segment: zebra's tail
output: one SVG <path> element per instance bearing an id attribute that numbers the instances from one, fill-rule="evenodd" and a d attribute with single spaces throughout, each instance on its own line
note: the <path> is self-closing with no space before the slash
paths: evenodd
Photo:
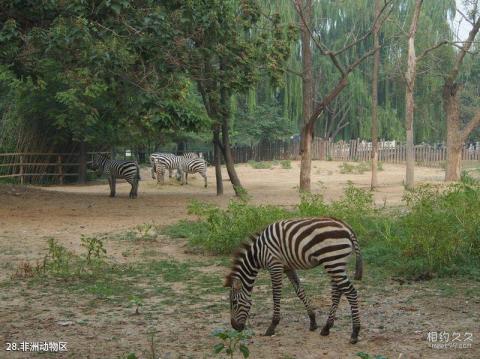
<path id="1" fill-rule="evenodd" d="M 358 241 L 355 234 L 351 230 L 351 239 L 354 249 L 356 257 L 356 262 L 354 278 L 356 280 L 360 280 L 362 279 L 363 271 L 363 261 L 359 246 Z"/>

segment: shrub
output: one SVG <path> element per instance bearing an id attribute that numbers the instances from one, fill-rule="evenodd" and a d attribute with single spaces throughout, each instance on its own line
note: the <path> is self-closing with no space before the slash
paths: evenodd
<path id="1" fill-rule="evenodd" d="M 272 163 L 268 162 L 260 161 L 255 161 L 251 160 L 247 162 L 252 168 L 257 169 L 271 169 L 272 167 Z"/>
<path id="2" fill-rule="evenodd" d="M 343 220 L 353 228 L 357 235 L 366 262 L 399 275 L 421 279 L 429 278 L 435 275 L 469 274 L 478 276 L 480 269 L 480 186 L 477 182 L 470 185 L 469 181 L 444 187 L 426 185 L 406 193 L 404 199 L 406 207 L 399 209 L 380 208 L 375 207 L 372 192 L 354 187 L 350 182 L 345 191 L 342 199 L 329 203 L 325 202 L 321 195 L 303 194 L 299 205 L 291 210 L 266 205 L 258 206 L 250 205 L 244 200 L 232 200 L 226 210 L 213 205 L 194 202 L 190 207 L 190 212 L 199 216 L 199 222 L 181 222 L 168 228 L 167 233 L 188 238 L 191 246 L 217 254 L 229 254 L 249 235 L 262 230 L 269 224 L 277 220 L 296 217 L 330 216 Z"/>
<path id="3" fill-rule="evenodd" d="M 291 161 L 289 160 L 283 160 L 279 162 L 281 163 L 280 164 L 283 169 L 290 169 L 292 168 Z"/>

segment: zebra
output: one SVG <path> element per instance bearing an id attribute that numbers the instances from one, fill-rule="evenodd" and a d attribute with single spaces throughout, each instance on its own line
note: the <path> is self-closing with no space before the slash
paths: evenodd
<path id="1" fill-rule="evenodd" d="M 133 161 L 113 160 L 103 154 L 98 154 L 93 157 L 92 168 L 97 171 L 97 175 L 101 176 L 104 172 L 107 175 L 110 188 L 110 197 L 114 197 L 115 195 L 116 178 L 125 179 L 131 186 L 131 190 L 129 196 L 131 198 L 136 198 L 138 191 L 138 184 L 140 177 L 139 167 L 137 163 Z"/>
<path id="2" fill-rule="evenodd" d="M 157 171 L 155 166 L 158 161 L 155 160 L 159 160 L 165 164 L 165 169 L 169 169 L 169 176 L 171 179 L 173 169 L 177 168 L 179 161 L 183 158 L 193 159 L 194 158 L 198 158 L 199 156 L 197 153 L 192 152 L 186 153 L 182 156 L 178 156 L 174 154 L 170 153 L 153 153 L 150 155 L 150 159 L 152 179 L 155 179 L 155 175 Z M 162 173 L 165 171 L 161 171 Z M 162 181 L 163 183 L 163 178 Z"/>
<path id="3" fill-rule="evenodd" d="M 204 187 L 207 188 L 207 166 L 206 161 L 202 158 L 196 158 L 190 159 L 184 158 L 179 164 L 177 168 L 177 179 L 181 179 L 182 186 L 189 183 L 187 178 L 188 174 L 199 173 L 204 179 Z"/>
<path id="4" fill-rule="evenodd" d="M 269 225 L 259 234 L 254 235 L 235 254 L 232 270 L 226 278 L 225 287 L 230 287 L 230 300 L 231 322 L 232 327 L 237 330 L 243 330 L 251 307 L 251 295 L 255 279 L 260 269 L 267 269 L 270 273 L 272 283 L 274 308 L 272 322 L 264 335 L 272 336 L 280 320 L 280 303 L 282 287 L 282 279 L 284 271 L 291 282 L 297 295 L 304 305 L 310 319 L 310 330 L 313 331 L 318 328 L 314 311 L 306 295 L 296 272 L 297 269 L 310 269 L 322 264 L 330 277 L 332 302 L 327 321 L 320 334 L 324 336 L 329 335 L 330 328 L 334 325 L 335 314 L 342 294 L 345 294 L 351 307 L 352 321 L 353 328 L 350 341 L 353 344 L 357 342 L 360 328 L 357 293 L 346 273 L 346 266 L 348 258 L 354 250 L 356 257 L 355 279 L 362 279 L 362 259 L 358 242 L 353 230 L 342 221 L 332 218 L 305 218 L 279 221 Z"/>

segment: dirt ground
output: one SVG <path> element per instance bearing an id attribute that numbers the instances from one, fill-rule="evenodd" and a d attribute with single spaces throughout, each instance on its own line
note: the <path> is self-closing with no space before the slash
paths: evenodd
<path id="1" fill-rule="evenodd" d="M 214 171 L 209 169 L 209 187 L 205 190 L 201 177 L 192 178 L 188 186 L 180 186 L 172 179 L 169 184 L 160 187 L 151 177 L 148 169 L 143 169 L 138 199 L 128 199 L 129 184 L 118 183 L 116 198 L 108 198 L 108 186 L 104 180 L 87 186 L 22 187 L 9 185 L 0 185 L 0 340 L 4 348 L 0 351 L 0 358 L 50 357 L 55 358 L 122 358 L 132 351 L 140 358 L 213 358 L 212 346 L 219 341 L 209 334 L 216 328 L 229 328 L 229 310 L 226 291 L 222 287 L 222 278 L 227 272 L 228 261 L 224 258 L 190 254 L 184 240 L 168 238 L 160 233 L 161 227 L 188 217 L 186 205 L 193 199 L 226 205 L 233 195 L 232 187 L 225 181 L 225 197 L 216 197 Z M 271 338 L 260 335 L 267 327 L 272 312 L 268 278 L 263 274 L 255 291 L 250 325 L 256 334 L 250 341 L 251 358 L 354 358 L 358 352 L 394 358 L 480 358 L 479 328 L 480 314 L 479 285 L 466 282 L 465 278 L 414 283 L 404 283 L 377 273 L 369 273 L 366 263 L 366 280 L 357 284 L 363 323 L 360 341 L 356 346 L 349 345 L 350 319 L 347 301 L 343 299 L 337 316 L 338 320 L 329 337 L 321 337 L 318 332 L 309 332 L 306 316 L 300 303 L 286 282 L 282 307 L 283 315 L 277 335 Z M 111 282 L 89 283 L 80 288 L 77 284 L 49 281 L 39 283 L 13 277 L 21 263 L 38 261 L 45 255 L 47 238 L 53 237 L 73 252 L 81 252 L 80 239 L 81 234 L 103 236 L 109 262 L 123 265 L 127 269 Z M 247 165 L 238 165 L 238 173 L 253 202 L 292 206 L 298 203 L 299 162 L 292 162 L 292 169 L 254 169 Z M 338 162 L 314 161 L 312 172 L 312 191 L 323 194 L 327 200 L 340 197 L 348 181 L 368 189 L 371 174 L 341 174 Z M 405 166 L 384 164 L 375 198 L 379 205 L 397 205 L 401 203 Z M 330 303 L 328 284 L 320 273 L 301 273 L 313 302 L 319 310 L 318 321 L 323 324 Z M 15 353 L 5 351 L 7 342 L 19 342 L 24 341 L 68 341 L 68 352 L 53 354 Z M 427 339 L 428 332 L 448 332 L 451 340 L 454 332 L 473 334 L 471 349 L 433 349 Z M 160 229 L 150 241 L 125 240 L 123 234 L 146 222 Z M 441 182 L 444 174 L 441 169 L 416 168 L 416 183 Z M 130 297 L 140 292 L 143 300 L 139 315 L 135 315 Z"/>

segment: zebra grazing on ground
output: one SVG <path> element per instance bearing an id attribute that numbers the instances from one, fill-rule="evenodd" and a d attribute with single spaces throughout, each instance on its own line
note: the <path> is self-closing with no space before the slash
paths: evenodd
<path id="1" fill-rule="evenodd" d="M 342 294 L 346 295 L 351 307 L 353 329 L 350 341 L 353 344 L 357 342 L 360 328 L 357 293 L 346 273 L 346 266 L 349 257 L 354 250 L 356 257 L 355 279 L 362 279 L 362 259 L 358 242 L 354 233 L 350 227 L 342 221 L 332 218 L 306 218 L 279 221 L 269 225 L 262 233 L 254 236 L 238 250 L 234 258 L 234 262 L 231 272 L 226 278 L 225 286 L 230 288 L 231 326 L 237 330 L 243 330 L 246 322 L 251 305 L 251 295 L 255 279 L 260 269 L 267 269 L 270 273 L 272 283 L 274 308 L 272 321 L 265 335 L 273 335 L 280 320 L 280 302 L 282 287 L 282 281 L 284 271 L 291 282 L 297 295 L 304 305 L 310 318 L 310 330 L 314 330 L 318 327 L 316 321 L 315 314 L 306 295 L 295 270 L 300 269 L 310 269 L 322 264 L 331 278 L 332 303 L 327 321 L 320 334 L 326 337 L 333 325 L 336 311 Z"/>
<path id="2" fill-rule="evenodd" d="M 111 160 L 106 155 L 100 154 L 96 154 L 91 165 L 93 169 L 97 170 L 97 175 L 101 176 L 104 172 L 107 175 L 110 188 L 110 197 L 114 197 L 115 195 L 116 178 L 125 179 L 131 186 L 131 190 L 129 196 L 131 198 L 137 198 L 138 184 L 140 177 L 139 167 L 137 163 L 133 161 L 115 160 Z"/>
<path id="3" fill-rule="evenodd" d="M 188 174 L 199 173 L 204 179 L 204 187 L 207 187 L 207 166 L 206 161 L 202 158 L 196 158 L 190 159 L 184 158 L 179 164 L 177 168 L 177 179 L 180 178 L 182 185 L 189 183 L 187 178 Z"/>

